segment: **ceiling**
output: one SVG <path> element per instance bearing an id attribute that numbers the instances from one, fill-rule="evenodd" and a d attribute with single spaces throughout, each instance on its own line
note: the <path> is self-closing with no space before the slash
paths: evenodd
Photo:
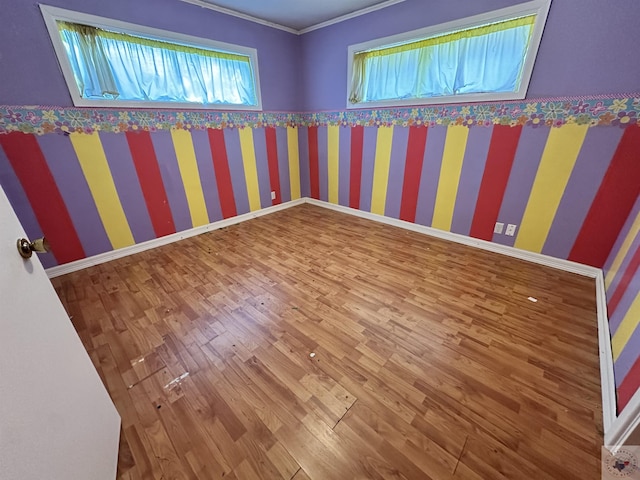
<path id="1" fill-rule="evenodd" d="M 191 3 L 209 7 L 223 12 L 245 17 L 249 16 L 251 20 L 259 20 L 263 23 L 275 24 L 274 26 L 297 33 L 302 33 L 321 26 L 326 22 L 334 23 L 341 20 L 341 17 L 347 16 L 348 18 L 397 3 L 404 0 L 181 0 Z"/>

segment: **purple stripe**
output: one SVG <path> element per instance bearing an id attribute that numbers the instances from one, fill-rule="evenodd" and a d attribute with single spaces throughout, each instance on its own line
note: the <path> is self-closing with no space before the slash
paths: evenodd
<path id="1" fill-rule="evenodd" d="M 253 138 L 256 161 L 256 167 L 257 171 L 259 192 L 261 203 L 261 207 L 265 208 L 272 205 L 270 177 L 267 152 L 266 147 L 266 137 L 265 128 L 253 128 Z"/>
<path id="2" fill-rule="evenodd" d="M 338 186 L 339 204 L 345 206 L 349 206 L 350 182 L 351 145 L 351 127 L 341 127 L 339 135 L 339 182 Z"/>
<path id="3" fill-rule="evenodd" d="M 132 233 L 136 243 L 156 238 L 149 214 L 133 162 L 127 140 L 126 135 L 107 132 L 100 132 L 99 134 L 103 148 L 119 198 Z"/>
<path id="4" fill-rule="evenodd" d="M 154 149 L 172 214 L 177 232 L 192 228 L 192 223 L 183 182 L 180 173 L 174 146 L 170 131 L 159 130 L 150 135 Z"/>
<path id="5" fill-rule="evenodd" d="M 617 128 L 590 128 L 585 139 L 566 187 L 543 248 L 541 253 L 563 259 L 567 259 L 606 172 L 624 130 Z"/>
<path id="6" fill-rule="evenodd" d="M 299 133 L 298 137 L 299 145 L 300 180 L 301 192 L 301 197 L 310 197 L 310 168 L 309 159 L 308 136 L 308 127 L 298 127 L 297 129 Z"/>
<path id="7" fill-rule="evenodd" d="M 623 243 L 630 231 L 634 221 L 640 213 L 640 198 L 638 198 L 623 228 L 618 237 L 603 269 L 606 276 L 611 268 L 614 260 L 622 247 Z M 619 269 L 615 276 L 613 281 L 607 290 L 607 293 L 613 292 L 619 280 L 620 275 L 623 270 Z"/>
<path id="8" fill-rule="evenodd" d="M 43 237 L 43 232 L 36 218 L 27 196 L 6 155 L 3 149 L 0 146 L 0 184 L 4 190 L 28 238 L 32 239 Z M 49 268 L 58 264 L 52 253 L 38 254 L 42 264 L 45 268 Z"/>
<path id="9" fill-rule="evenodd" d="M 276 139 L 278 159 L 279 175 L 281 194 L 281 202 L 287 202 L 291 200 L 291 193 L 290 178 L 288 153 L 287 134 L 286 128 L 276 127 Z"/>
<path id="10" fill-rule="evenodd" d="M 465 235 L 469 235 L 474 215 L 480 187 L 485 167 L 492 134 L 493 127 L 487 128 L 470 128 L 459 182 L 451 228 L 452 232 Z"/>
<path id="11" fill-rule="evenodd" d="M 615 276 L 612 282 L 607 290 L 607 297 L 611 298 L 617 290 L 626 270 L 627 270 L 635 253 L 640 247 L 640 233 L 638 233 L 632 241 L 628 251 L 625 255 Z M 621 303 L 618 307 L 620 308 Z"/>
<path id="12" fill-rule="evenodd" d="M 320 200 L 328 201 L 328 131 L 327 127 L 322 127 L 318 127 L 318 154 L 319 176 L 319 184 Z"/>
<path id="13" fill-rule="evenodd" d="M 247 186 L 244 172 L 244 168 L 238 129 L 224 128 L 224 135 L 227 153 L 229 167 L 235 199 L 237 214 L 239 215 L 250 211 Z"/>
<path id="14" fill-rule="evenodd" d="M 421 175 L 415 223 L 431 227 L 435 203 L 444 148 L 447 131 L 447 127 L 429 127 L 428 130 L 422 171 Z"/>
<path id="15" fill-rule="evenodd" d="M 373 184 L 374 168 L 378 127 L 364 127 L 363 142 L 362 176 L 361 181 L 361 187 L 360 210 L 371 212 L 371 207 Z"/>
<path id="16" fill-rule="evenodd" d="M 385 205 L 385 216 L 395 218 L 399 218 L 401 205 L 403 182 L 404 184 L 404 172 L 406 161 L 407 150 L 409 131 L 409 127 L 394 127 L 391 150 L 390 165 Z"/>
<path id="17" fill-rule="evenodd" d="M 196 157 L 201 184 L 210 223 L 223 219 L 221 210 L 218 191 L 212 157 L 208 134 L 207 130 L 194 130 L 191 131 L 192 141 Z"/>
<path id="18" fill-rule="evenodd" d="M 86 180 L 69 137 L 62 135 L 51 134 L 36 137 L 45 157 L 81 242 L 87 257 L 113 250 Z"/>
<path id="19" fill-rule="evenodd" d="M 611 333 L 614 334 L 618 327 L 623 317 L 629 309 L 636 296 L 640 290 L 640 271 L 639 269 L 629 283 L 613 313 L 609 311 L 610 317 L 609 321 Z M 619 270 L 619 274 L 612 283 L 607 293 L 608 300 L 612 298 L 619 286 L 619 284 L 633 257 L 640 247 L 640 234 L 638 234 L 633 241 L 628 252 L 622 262 Z"/>
<path id="20" fill-rule="evenodd" d="M 506 224 L 513 224 L 520 225 L 525 211 L 550 130 L 550 127 L 524 128 L 519 141 L 509 179 L 498 218 L 498 221 Z M 494 234 L 493 241 L 497 243 L 509 246 L 514 246 L 516 236 L 507 236 L 503 234 Z"/>
<path id="21" fill-rule="evenodd" d="M 614 376 L 616 380 L 616 384 L 618 388 L 639 356 L 640 348 L 640 327 L 635 329 L 614 365 Z M 621 310 L 619 307 L 617 311 Z"/>

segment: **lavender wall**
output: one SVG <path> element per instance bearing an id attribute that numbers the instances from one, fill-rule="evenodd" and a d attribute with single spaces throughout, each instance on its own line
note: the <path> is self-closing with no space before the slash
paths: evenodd
<path id="1" fill-rule="evenodd" d="M 633 0 L 618 0 L 611 2 L 599 0 L 553 0 L 529 89 L 528 98 L 624 93 L 632 93 L 640 90 L 640 56 L 629 54 L 630 36 L 637 28 L 637 20 L 640 16 L 640 2 Z M 517 0 L 456 1 L 447 0 L 407 0 L 399 4 L 309 33 L 302 36 L 303 106 L 305 111 L 345 109 L 346 103 L 347 49 L 349 45 L 445 22 L 521 3 Z"/>
<path id="2" fill-rule="evenodd" d="M 175 0 L 109 0 L 48 0 L 51 5 L 231 43 L 258 48 L 264 110 L 332 110 L 345 108 L 347 57 L 348 45 L 521 3 L 517 0 L 484 0 L 480 2 L 466 2 L 411 0 L 338 24 L 298 36 Z M 631 93 L 637 91 L 640 74 L 640 58 L 629 54 L 625 46 L 640 14 L 640 2 L 629 0 L 606 2 L 599 0 L 554 0 L 530 85 L 528 99 L 553 96 Z M 3 22 L 0 34 L 0 104 L 25 105 L 39 104 L 70 106 L 71 100 L 52 49 L 37 2 L 0 0 Z"/>
<path id="3" fill-rule="evenodd" d="M 175 0 L 46 0 L 46 4 L 77 11 L 211 39 L 251 47 L 258 49 L 263 109 L 270 111 L 293 111 L 301 109 L 301 94 L 299 72 L 300 43 L 298 36 Z M 15 105 L 41 105 L 72 106 L 72 101 L 57 62 L 39 7 L 35 1 L 0 0 L 0 10 L 2 14 L 2 27 L 0 31 L 0 104 Z"/>

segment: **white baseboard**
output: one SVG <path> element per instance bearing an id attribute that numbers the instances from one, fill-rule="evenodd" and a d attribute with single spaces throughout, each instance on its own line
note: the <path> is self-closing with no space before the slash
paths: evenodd
<path id="1" fill-rule="evenodd" d="M 603 415 L 603 427 L 605 434 L 605 439 L 613 436 L 612 428 L 622 431 L 618 437 L 627 431 L 627 437 L 633 426 L 640 427 L 640 391 L 636 394 L 624 412 L 630 411 L 631 404 L 636 400 L 634 412 L 630 413 L 629 419 L 624 423 L 619 423 L 623 418 L 616 419 L 616 395 L 610 334 L 606 303 L 605 287 L 602 270 L 597 268 L 566 260 L 559 259 L 538 253 L 530 252 L 511 247 L 404 221 L 314 199 L 307 198 L 306 202 L 314 205 L 420 233 L 516 258 L 538 264 L 589 277 L 596 279 L 596 296 L 601 384 Z"/>
<path id="2" fill-rule="evenodd" d="M 606 445 L 615 445 L 627 438 L 634 429 L 640 427 L 640 391 L 636 393 L 621 416 L 616 419 L 616 393 L 613 368 L 613 363 L 603 275 L 601 269 L 577 263 L 490 242 L 421 225 L 310 198 L 299 199 L 216 222 L 138 244 L 47 269 L 47 275 L 52 278 L 164 245 L 207 232 L 236 224 L 298 205 L 306 203 L 405 229 L 438 238 L 470 246 L 596 279 L 596 294 L 603 415 L 603 422 Z"/>
<path id="3" fill-rule="evenodd" d="M 306 198 L 302 198 L 280 204 L 215 222 L 137 244 L 130 246 L 89 257 L 65 264 L 53 267 L 46 270 L 48 277 L 52 278 L 117 259 L 182 240 L 191 237 L 210 231 L 223 228 L 298 205 L 302 204 L 306 202 Z"/>
<path id="4" fill-rule="evenodd" d="M 605 445 L 612 447 L 611 451 L 628 443 L 628 439 L 636 445 L 640 436 L 640 390 L 637 390 L 620 415 L 614 421 L 609 431 L 605 431 Z M 633 433 L 633 439 L 629 438 Z"/>
<path id="5" fill-rule="evenodd" d="M 600 269 L 571 261 L 559 259 L 545 255 L 526 251 L 511 247 L 450 232 L 372 213 L 314 199 L 307 198 L 307 203 L 382 223 L 402 228 L 435 237 L 497 253 L 570 272 L 593 278 L 597 277 Z"/>
<path id="6" fill-rule="evenodd" d="M 611 432 L 612 428 L 616 421 L 617 409 L 617 401 L 611 338 L 607 309 L 606 291 L 603 272 L 600 270 L 596 278 L 596 298 L 598 329 L 599 351 L 601 386 L 603 417 L 603 429 L 605 436 L 605 445 L 608 433 Z"/>

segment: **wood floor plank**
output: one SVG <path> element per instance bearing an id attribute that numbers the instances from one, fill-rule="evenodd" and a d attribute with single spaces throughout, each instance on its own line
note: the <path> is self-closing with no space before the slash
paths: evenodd
<path id="1" fill-rule="evenodd" d="M 117 480 L 186 479 L 283 479 L 290 480 L 375 479 L 551 479 L 598 478 L 602 425 L 594 280 L 309 205 L 303 205 L 53 279 L 53 284 L 123 419 Z"/>
<path id="2" fill-rule="evenodd" d="M 292 478 L 291 476 L 291 480 L 310 480 L 310 478 L 302 468 L 300 468 Z"/>

